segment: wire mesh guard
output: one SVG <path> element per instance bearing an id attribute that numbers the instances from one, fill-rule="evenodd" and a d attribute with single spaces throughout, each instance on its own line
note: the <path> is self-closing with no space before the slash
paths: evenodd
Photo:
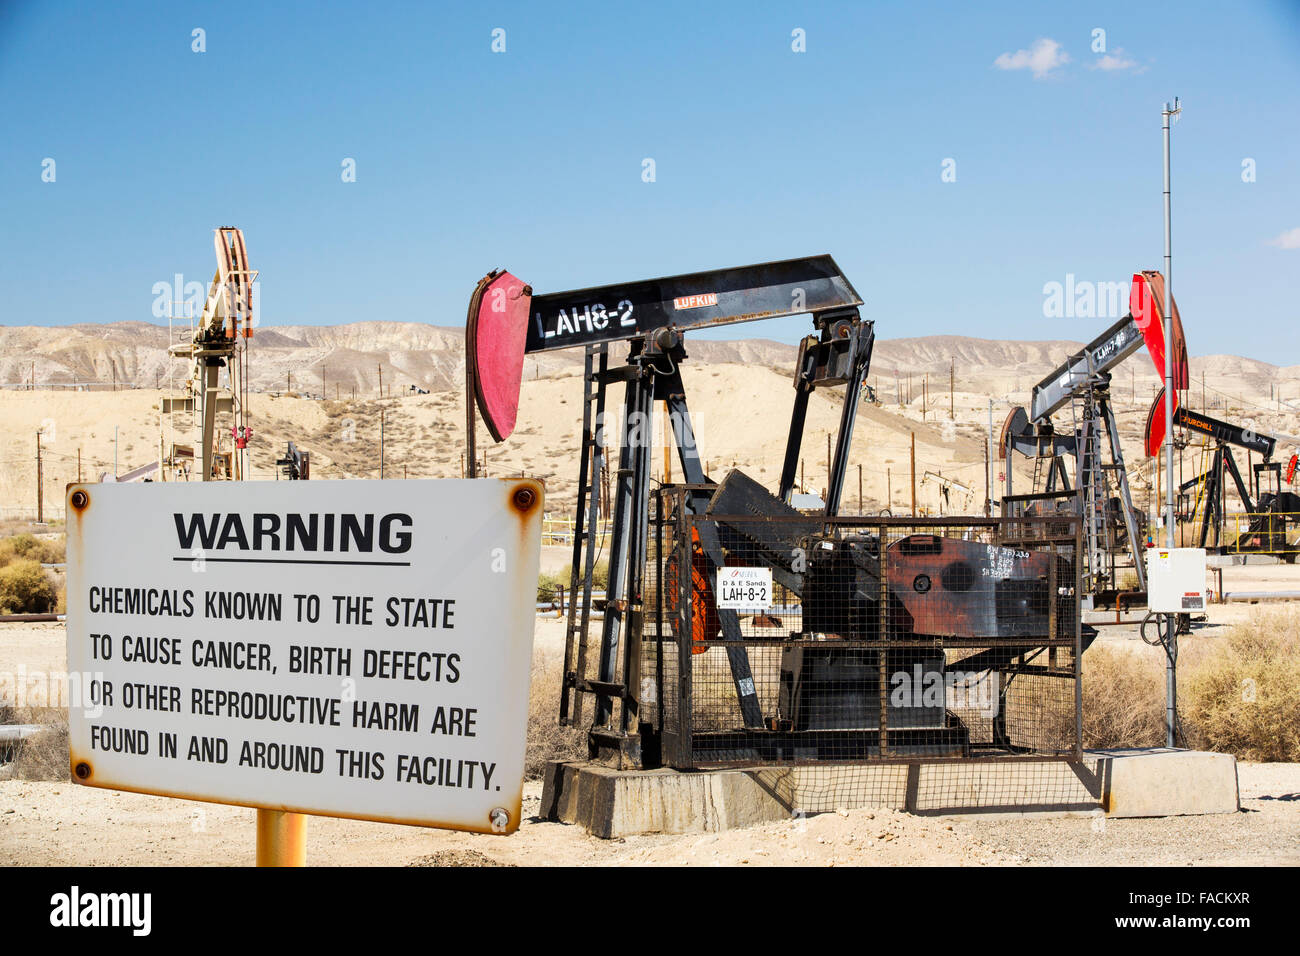
<path id="1" fill-rule="evenodd" d="M 721 513 L 716 506 L 743 503 L 745 489 L 722 489 L 705 514 L 692 514 L 686 486 L 666 486 L 652 494 L 640 640 L 638 712 L 642 727 L 656 740 L 663 765 L 684 768 L 791 764 L 936 761 L 996 757 L 1080 759 L 1079 586 L 1080 520 L 1075 516 L 979 518 L 833 518 L 788 513 Z"/>

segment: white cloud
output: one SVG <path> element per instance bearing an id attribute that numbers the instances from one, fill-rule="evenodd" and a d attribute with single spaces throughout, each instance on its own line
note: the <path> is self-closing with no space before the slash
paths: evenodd
<path id="1" fill-rule="evenodd" d="M 1286 250 L 1300 249 L 1300 226 L 1282 233 L 1278 236 L 1268 241 L 1268 244 Z"/>
<path id="2" fill-rule="evenodd" d="M 1063 50 L 1057 41 L 1047 38 L 1038 38 L 1028 50 L 1020 50 L 1014 53 L 1002 53 L 994 62 L 995 67 L 1005 70 L 1030 69 L 1035 79 L 1045 77 L 1053 70 L 1071 61 L 1070 57 Z"/>
<path id="3" fill-rule="evenodd" d="M 1137 65 L 1136 61 L 1128 57 L 1123 49 L 1117 47 L 1112 53 L 1108 53 L 1098 58 L 1091 64 L 1089 68 L 1105 71 L 1120 71 L 1130 69 Z"/>

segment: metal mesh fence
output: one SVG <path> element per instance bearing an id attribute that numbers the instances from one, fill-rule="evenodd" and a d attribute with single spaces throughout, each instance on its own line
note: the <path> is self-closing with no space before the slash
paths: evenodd
<path id="1" fill-rule="evenodd" d="M 966 760 L 974 758 L 1079 758 L 1079 519 L 1071 515 L 985 519 L 823 518 L 774 507 L 771 495 L 753 486 L 725 482 L 703 514 L 690 513 L 690 488 L 667 486 L 652 496 L 641 636 L 640 715 L 660 742 L 662 763 L 681 768 Z"/>

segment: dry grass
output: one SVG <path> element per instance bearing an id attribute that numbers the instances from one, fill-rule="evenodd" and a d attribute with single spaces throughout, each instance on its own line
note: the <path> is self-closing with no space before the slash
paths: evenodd
<path id="1" fill-rule="evenodd" d="M 68 718 L 66 708 L 28 708 L 0 707 L 0 723 L 15 724 L 39 724 L 47 729 L 43 732 L 27 738 L 19 745 L 9 768 L 9 774 L 13 779 L 47 781 L 70 781 Z"/>
<path id="2" fill-rule="evenodd" d="M 1183 643 L 1179 664 L 1179 718 L 1185 746 L 1232 754 L 1248 761 L 1300 761 L 1300 628 L 1300 608 L 1264 608 L 1243 623 L 1235 625 L 1224 636 Z M 1084 747 L 1096 749 L 1124 747 L 1162 746 L 1165 741 L 1165 668 L 1163 655 L 1111 649 L 1095 644 L 1084 658 L 1083 707 Z"/>
<path id="3" fill-rule="evenodd" d="M 1190 745 L 1231 754 L 1249 761 L 1300 761 L 1300 640 L 1300 608 L 1265 608 L 1231 629 L 1227 636 L 1187 665 L 1180 675 L 1180 709 Z"/>
<path id="4" fill-rule="evenodd" d="M 559 760 L 577 760 L 586 758 L 585 732 L 577 728 L 559 726 L 557 716 L 563 669 L 562 658 L 554 655 L 539 655 L 532 664 L 525 769 L 526 779 L 538 779 L 542 777 L 548 762 Z"/>
<path id="5" fill-rule="evenodd" d="M 1113 649 L 1095 643 L 1083 657 L 1083 747 L 1090 749 L 1160 746 L 1165 742 L 1164 675 L 1163 658 Z"/>

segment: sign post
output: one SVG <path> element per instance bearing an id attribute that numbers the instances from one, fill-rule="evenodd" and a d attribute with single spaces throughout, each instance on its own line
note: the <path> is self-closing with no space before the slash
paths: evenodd
<path id="1" fill-rule="evenodd" d="M 296 867 L 305 865 L 306 833 L 306 815 L 276 810 L 257 809 L 256 865 L 260 867 Z"/>
<path id="2" fill-rule="evenodd" d="M 71 763 L 77 784 L 256 807 L 258 865 L 302 865 L 307 813 L 490 833 L 510 833 L 519 827 L 543 490 L 536 479 L 500 480 L 252 482 L 69 485 L 68 493 L 68 667 L 83 677 L 83 698 L 70 709 Z"/>

